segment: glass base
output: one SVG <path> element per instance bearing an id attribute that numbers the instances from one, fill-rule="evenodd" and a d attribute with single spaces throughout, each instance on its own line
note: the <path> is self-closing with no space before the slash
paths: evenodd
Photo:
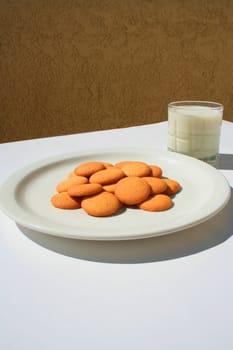
<path id="1" fill-rule="evenodd" d="M 175 152 L 189 156 L 200 160 L 206 163 L 207 163 L 212 166 L 217 168 L 218 166 L 219 158 L 218 154 L 212 156 L 201 158 L 195 157 L 191 155 L 186 153 L 178 152 L 168 147 L 168 151 Z"/>
<path id="2" fill-rule="evenodd" d="M 215 156 L 203 158 L 203 159 L 198 158 L 198 159 L 207 163 L 211 165 L 216 168 L 218 167 L 218 155 L 215 155 Z"/>

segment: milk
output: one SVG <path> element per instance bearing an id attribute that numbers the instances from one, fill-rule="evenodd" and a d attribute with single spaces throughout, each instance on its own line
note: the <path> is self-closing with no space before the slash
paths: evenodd
<path id="1" fill-rule="evenodd" d="M 185 154 L 203 160 L 214 159 L 218 153 L 222 118 L 223 112 L 223 108 L 214 108 L 203 106 L 187 105 L 189 106 L 173 106 L 168 109 L 168 149 L 177 152 Z"/>

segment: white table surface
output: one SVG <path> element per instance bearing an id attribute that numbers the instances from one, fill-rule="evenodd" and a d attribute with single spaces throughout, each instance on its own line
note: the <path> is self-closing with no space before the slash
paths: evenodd
<path id="1" fill-rule="evenodd" d="M 141 240 L 116 242 L 99 242 L 71 240 L 44 235 L 36 232 L 22 230 L 7 216 L 0 212 L 0 349 L 7 350 L 114 349 L 158 349 L 233 350 L 233 195 L 232 195 L 228 205 L 212 219 L 191 229 L 155 238 Z M 13 171 L 36 160 L 63 153 L 108 147 L 150 147 L 166 150 L 167 134 L 167 122 L 129 128 L 0 144 L 0 183 L 4 182 Z M 222 126 L 220 170 L 225 176 L 233 188 L 233 123 L 224 121 Z"/>

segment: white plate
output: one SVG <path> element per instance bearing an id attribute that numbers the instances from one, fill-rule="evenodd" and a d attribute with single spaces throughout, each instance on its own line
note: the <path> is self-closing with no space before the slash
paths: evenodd
<path id="1" fill-rule="evenodd" d="M 198 224 L 212 217 L 224 207 L 230 198 L 230 187 L 223 175 L 213 167 L 193 158 L 176 153 L 153 150 L 127 149 L 111 149 L 61 155 L 37 162 L 15 172 L 3 185 L 0 190 L 0 208 L 17 223 L 27 228 L 48 234 L 72 238 L 95 240 L 116 240 L 142 238 L 166 234 L 187 228 Z M 50 198 L 55 192 L 55 185 L 61 181 L 80 163 L 88 161 L 103 161 L 115 163 L 124 160 L 136 160 L 143 161 L 149 164 L 158 164 L 163 170 L 163 175 L 174 179 L 180 182 L 182 186 L 182 191 L 174 197 L 174 206 L 169 210 L 162 212 L 148 212 L 131 208 L 115 216 L 98 218 L 87 215 L 82 209 L 74 210 L 62 210 L 54 208 L 50 203 Z"/>

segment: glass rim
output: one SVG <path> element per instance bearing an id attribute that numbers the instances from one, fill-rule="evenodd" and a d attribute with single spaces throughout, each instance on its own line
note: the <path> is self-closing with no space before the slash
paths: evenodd
<path id="1" fill-rule="evenodd" d="M 223 104 L 216 102 L 209 101 L 193 100 L 185 100 L 181 101 L 176 101 L 168 103 L 168 108 L 183 108 L 189 106 L 207 107 L 209 108 L 219 110 L 217 109 L 222 109 L 224 108 Z"/>

